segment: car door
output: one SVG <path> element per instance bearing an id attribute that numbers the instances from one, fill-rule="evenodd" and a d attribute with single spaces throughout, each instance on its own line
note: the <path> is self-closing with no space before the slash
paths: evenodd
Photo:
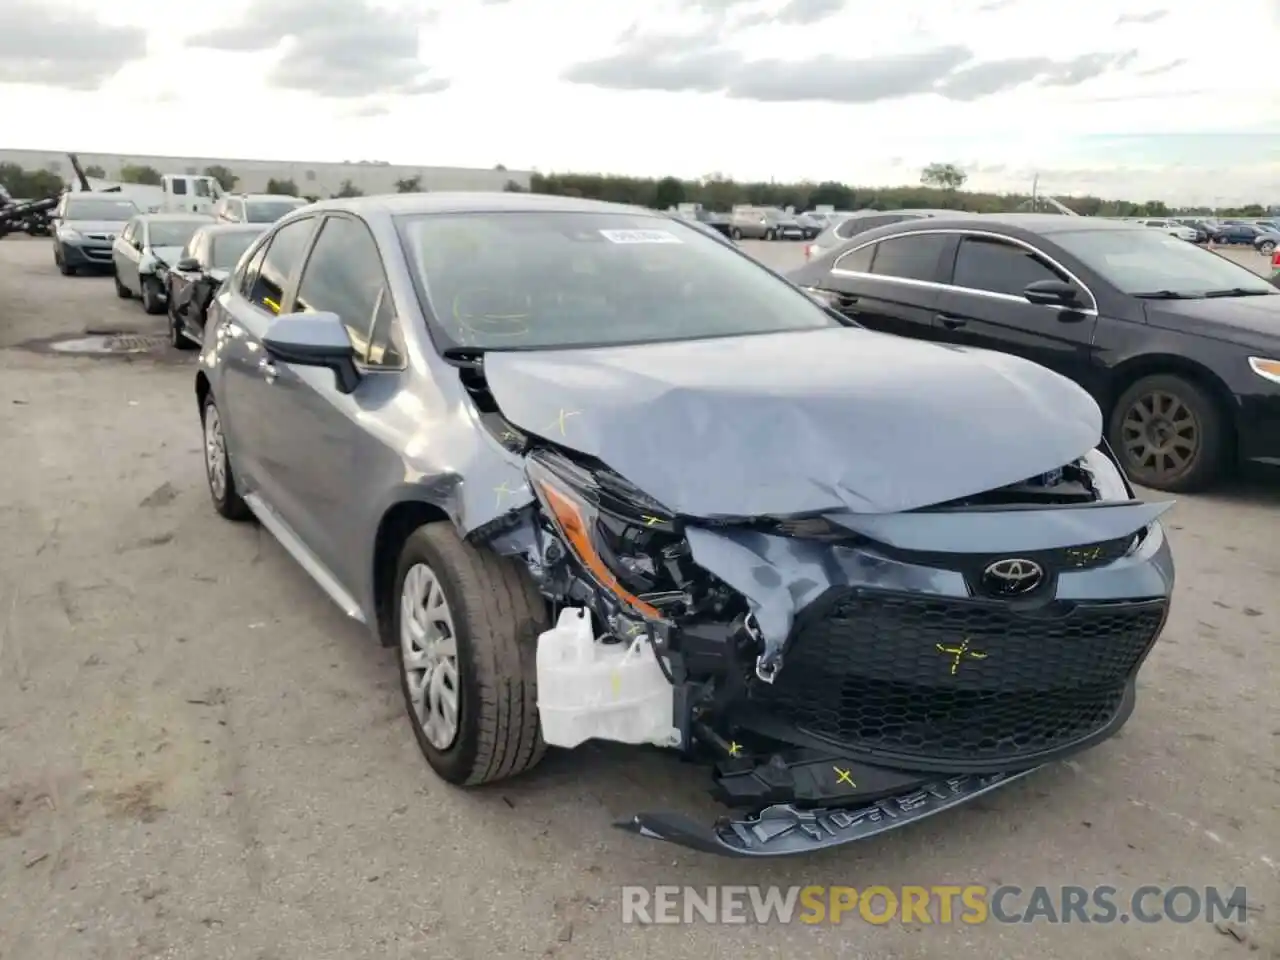
<path id="1" fill-rule="evenodd" d="M 884 332 L 920 339 L 934 339 L 933 325 L 943 262 L 954 241 L 947 233 L 921 232 L 890 237 L 853 248 L 835 259 L 823 285 L 834 307 L 861 325 Z"/>
<path id="2" fill-rule="evenodd" d="M 269 325 L 281 311 L 281 304 L 287 300 L 318 221 L 313 215 L 286 222 L 266 236 L 233 283 L 224 288 L 211 307 L 212 341 L 219 353 L 220 393 L 218 400 L 235 469 L 246 480 L 247 492 L 256 492 L 277 515 L 295 511 L 287 501 L 287 491 L 279 479 L 283 469 L 282 453 L 278 446 L 279 432 L 272 427 L 283 393 L 275 389 L 276 368 L 266 354 L 262 341 Z"/>
<path id="3" fill-rule="evenodd" d="M 201 325 L 195 322 L 195 306 L 200 293 L 200 284 L 208 267 L 209 253 L 209 241 L 207 232 L 197 231 L 188 243 L 171 269 L 167 272 L 169 288 L 169 306 L 172 315 L 187 334 L 198 341 L 201 335 Z M 197 265 L 196 269 L 184 270 L 177 266 L 191 260 Z"/>
<path id="4" fill-rule="evenodd" d="M 1083 384 L 1090 383 L 1095 353 L 1093 343 L 1098 318 L 1094 296 L 1073 276 L 1042 251 L 1027 243 L 987 234 L 966 234 L 959 238 L 947 285 L 938 302 L 937 324 L 940 338 L 947 342 L 996 350 L 1032 360 Z M 1033 304 L 1022 295 L 1027 284 L 1046 280 L 1068 282 L 1081 291 L 1082 309 L 1075 309 Z"/>
<path id="5" fill-rule="evenodd" d="M 133 220 L 123 236 L 116 241 L 113 250 L 118 249 L 121 255 L 116 265 L 117 272 L 121 277 L 122 283 L 132 292 L 141 295 L 141 281 L 139 268 L 146 234 L 146 221 L 141 216 Z"/>
<path id="6" fill-rule="evenodd" d="M 351 214 L 330 214 L 324 221 L 305 261 L 289 313 L 327 312 L 336 314 L 346 326 L 363 376 L 354 393 L 338 392 L 332 371 L 275 361 L 274 398 L 268 430 L 278 456 L 276 476 L 285 489 L 286 521 L 333 574 L 348 588 L 361 581 L 361 552 L 350 547 L 368 535 L 369 522 L 362 509 L 362 478 L 399 470 L 399 454 L 388 449 L 363 426 L 370 413 L 394 397 L 405 362 L 405 354 L 380 252 L 366 224 Z"/>

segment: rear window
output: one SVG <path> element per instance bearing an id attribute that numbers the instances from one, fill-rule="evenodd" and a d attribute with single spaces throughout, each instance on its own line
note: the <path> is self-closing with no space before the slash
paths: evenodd
<path id="1" fill-rule="evenodd" d="M 129 199 L 79 198 L 73 197 L 68 199 L 63 217 L 68 220 L 119 222 L 125 222 L 140 212 L 137 206 Z"/>
<path id="2" fill-rule="evenodd" d="M 399 218 L 398 223 L 406 251 L 441 331 L 450 344 L 488 348 L 548 348 L 666 341 L 835 327 L 841 324 L 807 296 L 703 230 L 666 218 L 610 213 L 518 213 L 429 215 Z"/>
<path id="3" fill-rule="evenodd" d="M 261 234 L 248 231 L 236 231 L 223 234 L 215 234 L 212 238 L 211 268 L 229 270 L 233 269 L 250 246 Z"/>
<path id="4" fill-rule="evenodd" d="M 253 223 L 272 223 L 301 206 L 303 202 L 299 200 L 282 200 L 280 201 L 251 201 L 246 204 L 246 221 Z"/>
<path id="5" fill-rule="evenodd" d="M 196 230 L 203 226 L 207 225 L 208 221 L 154 221 L 149 224 L 147 237 L 151 247 L 184 247 L 194 234 Z"/>

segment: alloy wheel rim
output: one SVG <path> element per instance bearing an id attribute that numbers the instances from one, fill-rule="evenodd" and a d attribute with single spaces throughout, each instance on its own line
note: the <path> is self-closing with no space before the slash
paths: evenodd
<path id="1" fill-rule="evenodd" d="M 1141 471 L 1158 480 L 1172 479 L 1186 472 L 1196 460 L 1201 446 L 1200 424 L 1194 412 L 1175 394 L 1156 390 L 1135 400 L 1126 413 L 1121 426 L 1121 443 L 1130 461 Z"/>
<path id="2" fill-rule="evenodd" d="M 434 748 L 443 751 L 452 746 L 458 734 L 460 692 L 458 675 L 456 633 L 451 611 L 439 579 L 428 565 L 420 563 L 412 566 L 406 574 L 401 593 L 400 630 L 401 651 L 411 709 L 425 737 Z"/>
<path id="3" fill-rule="evenodd" d="M 205 423 L 205 455 L 207 476 L 212 494 L 219 502 L 224 498 L 227 487 L 227 463 L 225 441 L 221 428 L 219 415 L 215 407 L 211 406 L 206 410 Z"/>

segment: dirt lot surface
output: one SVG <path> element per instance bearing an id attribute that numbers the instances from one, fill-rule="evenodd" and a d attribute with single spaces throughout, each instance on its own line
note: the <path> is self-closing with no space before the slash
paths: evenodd
<path id="1" fill-rule="evenodd" d="M 191 358 L 162 349 L 131 359 L 90 359 L 28 350 L 28 340 L 95 331 L 162 332 L 134 301 L 117 300 L 106 277 L 61 278 L 54 268 L 48 240 L 0 240 L 0 959 L 7 960 L 476 958 L 985 958 L 1280 958 L 1280 695 L 1278 493 L 1261 487 L 1181 499 L 1169 517 L 1180 575 L 1172 621 L 1142 675 L 1138 710 L 1121 735 L 1066 765 L 1056 765 L 968 807 L 827 856 L 761 863 L 718 860 L 627 835 L 610 825 L 640 809 L 683 809 L 709 819 L 716 813 L 692 770 L 663 755 L 598 747 L 552 756 L 534 775 L 496 788 L 464 793 L 441 784 L 421 759 L 402 711 L 393 658 L 344 617 L 265 533 L 215 517 L 203 483 Z M 1048 926 L 869 924 L 855 918 L 836 926 L 624 926 L 620 910 L 622 885 L 787 884 L 792 885 L 1107 884 L 1127 895 L 1143 884 L 1248 887 L 1248 923 L 1238 927 L 1203 922 Z M 800 254 L 771 244 L 770 261 Z"/>

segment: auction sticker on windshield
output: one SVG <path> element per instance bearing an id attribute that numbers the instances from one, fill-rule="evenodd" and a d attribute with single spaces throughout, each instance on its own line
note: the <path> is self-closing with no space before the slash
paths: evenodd
<path id="1" fill-rule="evenodd" d="M 611 242 L 619 244 L 642 244 L 646 243 L 675 244 L 683 243 L 680 239 L 670 232 L 659 230 L 649 230 L 603 229 L 598 232 Z"/>

